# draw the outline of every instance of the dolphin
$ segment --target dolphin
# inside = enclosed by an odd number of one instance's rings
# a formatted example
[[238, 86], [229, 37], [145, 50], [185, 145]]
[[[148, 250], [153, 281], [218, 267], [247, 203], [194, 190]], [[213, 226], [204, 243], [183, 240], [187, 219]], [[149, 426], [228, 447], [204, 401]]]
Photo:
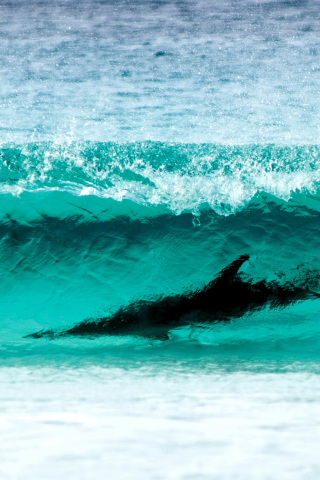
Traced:
[[177, 328], [188, 325], [197, 326], [206, 325], [241, 317], [245, 314], [260, 310], [265, 307], [276, 308], [284, 308], [293, 303], [309, 299], [320, 298], [320, 294], [305, 288], [297, 287], [288, 282], [282, 285], [274, 281], [269, 282], [262, 280], [255, 282], [247, 275], [240, 274], [239, 270], [245, 262], [249, 260], [249, 255], [242, 255], [224, 269], [209, 283], [201, 289], [179, 295], [158, 298], [152, 301], [142, 300], [134, 302], [125, 307], [122, 307], [110, 316], [96, 319], [88, 319], [62, 331], [44, 330], [26, 336], [30, 338], [76, 336], [87, 336], [92, 337], [104, 335], [115, 336], [133, 335], [163, 340], [169, 339], [169, 332]]

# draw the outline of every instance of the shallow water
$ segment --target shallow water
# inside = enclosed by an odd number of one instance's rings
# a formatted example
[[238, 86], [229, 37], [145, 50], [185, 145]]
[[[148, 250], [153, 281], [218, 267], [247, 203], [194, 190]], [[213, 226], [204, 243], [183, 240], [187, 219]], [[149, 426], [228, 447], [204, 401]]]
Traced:
[[[307, 291], [320, 293], [319, 235], [320, 195], [319, 98], [319, 1], [130, 1], [20, 1], [0, 3], [0, 260], [1, 282], [0, 351], [1, 479], [89, 478], [256, 479], [318, 479], [317, 439], [319, 431], [319, 300], [314, 294], [282, 307], [271, 299], [261, 307], [211, 317], [205, 325], [198, 321], [168, 330], [166, 340], [146, 335], [59, 335], [84, 321], [96, 322], [137, 301], [152, 301], [201, 289], [240, 255], [250, 255], [238, 274], [244, 281]], [[34, 339], [30, 334], [50, 330], [54, 335]]]
[[53, 479], [61, 476], [71, 478], [103, 478], [107, 475], [116, 478], [223, 479], [272, 478], [305, 479], [318, 478], [320, 466], [317, 446], [320, 424], [318, 399], [319, 393], [319, 367], [311, 364], [307, 368], [296, 365], [284, 373], [262, 373], [250, 371], [250, 367], [225, 360], [223, 365], [193, 361], [184, 362], [160, 361], [104, 367], [96, 366], [85, 368], [5, 368], [1, 370], [1, 423], [2, 427], [1, 478], [32, 478]]

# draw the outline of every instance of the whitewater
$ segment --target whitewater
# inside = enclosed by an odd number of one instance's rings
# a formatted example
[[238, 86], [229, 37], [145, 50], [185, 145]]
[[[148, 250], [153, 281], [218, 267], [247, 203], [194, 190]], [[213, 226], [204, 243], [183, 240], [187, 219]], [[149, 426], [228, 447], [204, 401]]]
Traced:
[[[319, 432], [320, 265], [319, 254], [320, 222], [319, 64], [320, 40], [318, 32], [320, 1], [295, 0], [177, 1], [6, 0], [0, 3], [0, 264], [1, 277], [0, 328], [0, 480], [92, 479], [257, 480], [283, 479], [318, 480], [320, 463], [317, 447]], [[229, 311], [220, 297], [212, 300], [221, 307], [199, 307], [180, 322], [171, 303], [204, 290], [239, 258], [245, 259], [237, 272], [222, 285], [224, 299], [232, 294]], [[110, 319], [123, 319], [123, 312], [143, 317], [149, 305], [168, 320], [164, 335], [153, 335], [146, 329], [119, 329], [111, 336]], [[234, 285], [252, 293], [253, 302], [238, 299]], [[254, 302], [260, 292], [269, 291], [263, 301]]]

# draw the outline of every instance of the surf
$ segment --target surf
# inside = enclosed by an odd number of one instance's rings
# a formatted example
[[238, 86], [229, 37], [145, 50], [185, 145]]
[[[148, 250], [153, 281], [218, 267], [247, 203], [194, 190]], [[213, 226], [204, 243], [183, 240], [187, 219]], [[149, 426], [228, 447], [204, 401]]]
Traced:
[[[269, 320], [274, 326], [274, 339], [283, 337], [282, 317], [291, 311], [290, 329], [286, 331], [286, 341], [302, 338], [307, 330], [316, 340], [319, 335], [314, 297], [307, 298], [302, 302], [289, 302], [286, 308], [270, 308], [273, 302], [270, 296], [263, 308], [234, 308], [229, 320], [215, 321], [227, 317], [216, 310], [208, 314], [204, 308], [193, 308], [170, 324], [170, 308], [164, 324], [158, 328], [148, 321], [137, 327], [138, 304], [146, 311], [160, 311], [166, 301], [172, 304], [185, 295], [191, 303], [192, 294], [203, 290], [212, 280], [213, 274], [222, 271], [245, 251], [251, 258], [242, 265], [243, 285], [263, 282], [272, 290], [277, 284], [319, 292], [318, 236], [320, 220], [318, 184], [320, 147], [312, 146], [182, 144], [151, 142], [120, 143], [108, 142], [36, 142], [23, 145], [9, 144], [1, 146], [2, 193], [0, 197], [1, 272], [4, 287], [2, 293], [3, 338], [8, 346], [14, 340], [18, 343], [32, 332], [54, 332], [56, 341], [73, 342], [93, 336], [107, 339], [106, 333], [121, 310], [128, 320], [130, 308], [134, 323], [121, 330], [118, 323], [107, 340], [115, 345], [122, 335], [143, 339], [177, 335], [180, 320], [186, 339], [194, 325], [206, 324], [206, 329], [196, 328], [196, 338], [202, 338], [212, 346], [220, 338], [227, 338], [237, 321], [239, 341], [247, 327], [251, 330], [245, 334], [258, 343], [265, 335]], [[57, 335], [72, 329], [83, 331], [83, 335]], [[256, 329], [255, 322], [259, 315], [263, 317]], [[36, 342], [35, 338], [30, 337], [24, 342]], [[305, 322], [298, 320], [302, 314]]]

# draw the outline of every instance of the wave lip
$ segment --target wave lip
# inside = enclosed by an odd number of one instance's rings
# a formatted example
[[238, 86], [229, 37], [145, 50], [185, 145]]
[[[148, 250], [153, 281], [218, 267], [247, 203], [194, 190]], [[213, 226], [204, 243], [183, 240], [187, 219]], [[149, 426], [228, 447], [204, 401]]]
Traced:
[[179, 144], [152, 142], [119, 144], [115, 143], [75, 142], [60, 144], [52, 142], [44, 142], [21, 145], [12, 144], [2, 145], [0, 152], [1, 165], [0, 170], [1, 181], [0, 193], [18, 195], [25, 191], [66, 191], [75, 195], [93, 195], [121, 201], [125, 199], [147, 206], [164, 205], [177, 214], [187, 210], [197, 214], [202, 205], [207, 205], [220, 215], [229, 215], [243, 208], [258, 192], [265, 192], [285, 201], [289, 201], [295, 191], [315, 195], [320, 184], [320, 146], [287, 146], [265, 145], [228, 146], [209, 144]]

